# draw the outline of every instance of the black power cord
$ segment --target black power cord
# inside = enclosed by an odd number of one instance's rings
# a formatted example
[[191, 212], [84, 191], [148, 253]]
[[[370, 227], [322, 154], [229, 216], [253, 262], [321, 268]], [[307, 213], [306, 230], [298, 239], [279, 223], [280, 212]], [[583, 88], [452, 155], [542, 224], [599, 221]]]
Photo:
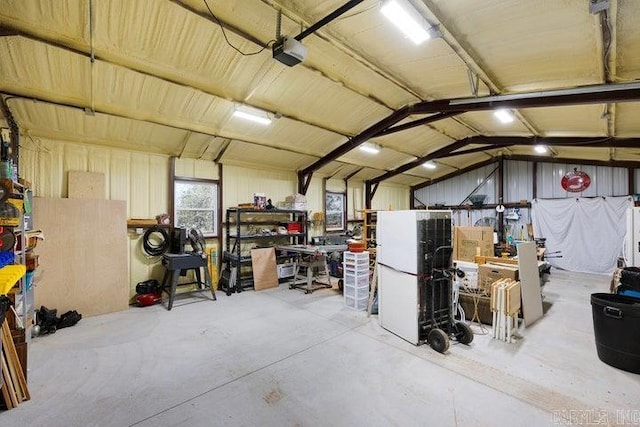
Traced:
[[[159, 256], [163, 254], [168, 250], [170, 241], [168, 232], [163, 228], [158, 226], [154, 226], [147, 229], [143, 236], [143, 248], [146, 253], [151, 256]], [[152, 243], [150, 237], [155, 234], [160, 234], [162, 237], [162, 241], [158, 244]]]
[[244, 56], [250, 56], [259, 54], [265, 50], [270, 44], [276, 42], [273, 39], [267, 42], [266, 46], [256, 51], [250, 52], [244, 52], [234, 45], [232, 44], [227, 35], [223, 24], [213, 12], [208, 3], [207, 0], [204, 0], [204, 3], [210, 14], [214, 19], [221, 29], [224, 38], [227, 44], [232, 48], [239, 53]]

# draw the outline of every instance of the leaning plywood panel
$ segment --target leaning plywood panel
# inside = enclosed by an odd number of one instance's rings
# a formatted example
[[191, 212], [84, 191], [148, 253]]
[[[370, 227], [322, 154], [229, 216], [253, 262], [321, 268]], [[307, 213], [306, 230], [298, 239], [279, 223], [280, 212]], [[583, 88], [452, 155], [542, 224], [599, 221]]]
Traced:
[[105, 187], [105, 176], [103, 173], [99, 173], [79, 171], [68, 171], [68, 198], [99, 199], [104, 199], [106, 194]]
[[543, 316], [543, 310], [540, 285], [536, 251], [536, 246], [534, 242], [520, 243], [517, 248], [519, 264], [519, 277], [521, 282], [522, 308], [525, 326], [527, 327]]
[[275, 251], [275, 248], [260, 248], [251, 250], [252, 267], [254, 283], [254, 289], [257, 291], [265, 289], [273, 288], [278, 286], [278, 282]]
[[90, 316], [123, 310], [128, 307], [129, 285], [126, 221], [126, 202], [110, 200], [43, 198], [34, 198], [35, 227], [44, 231], [47, 239], [38, 245], [40, 268], [44, 273], [43, 280], [37, 287], [35, 293], [37, 308], [41, 305], [58, 309], [58, 313], [63, 313], [69, 310], [76, 310], [85, 316]]

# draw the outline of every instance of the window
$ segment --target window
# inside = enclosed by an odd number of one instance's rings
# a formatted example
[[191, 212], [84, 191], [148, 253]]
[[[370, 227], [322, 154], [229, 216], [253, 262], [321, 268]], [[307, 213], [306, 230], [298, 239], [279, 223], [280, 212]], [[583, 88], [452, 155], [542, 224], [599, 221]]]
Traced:
[[205, 237], [216, 237], [218, 234], [218, 181], [191, 179], [184, 179], [176, 178], [174, 181], [174, 226], [182, 228], [191, 229], [195, 228], [200, 230]]
[[326, 231], [341, 231], [345, 230], [345, 193], [326, 192], [325, 205], [325, 227]]

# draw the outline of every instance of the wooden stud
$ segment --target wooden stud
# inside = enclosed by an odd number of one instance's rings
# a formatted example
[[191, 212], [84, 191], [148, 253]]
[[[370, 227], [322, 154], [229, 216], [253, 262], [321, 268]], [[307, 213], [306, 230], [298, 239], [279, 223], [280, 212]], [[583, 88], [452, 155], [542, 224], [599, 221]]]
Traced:
[[20, 387], [21, 393], [23, 400], [30, 400], [30, 395], [20, 361], [19, 361], [15, 347], [6, 318], [2, 325], [2, 331], [4, 346], [4, 352], [7, 356], [8, 362], [10, 362], [15, 372], [18, 382], [18, 387]]
[[4, 382], [3, 389], [6, 389], [9, 399], [6, 403], [9, 409], [14, 408], [18, 405], [18, 402], [13, 383], [10, 376], [7, 361], [5, 357], [2, 357], [2, 374]]

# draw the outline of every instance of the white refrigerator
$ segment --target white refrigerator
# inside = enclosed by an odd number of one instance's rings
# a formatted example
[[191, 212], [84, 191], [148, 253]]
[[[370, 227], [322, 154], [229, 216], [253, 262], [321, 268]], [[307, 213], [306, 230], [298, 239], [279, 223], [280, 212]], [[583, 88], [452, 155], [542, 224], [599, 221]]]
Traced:
[[[420, 344], [419, 322], [420, 308], [420, 278], [424, 273], [425, 257], [429, 257], [431, 249], [444, 244], [451, 245], [451, 222], [452, 212], [448, 210], [429, 211], [419, 210], [407, 211], [378, 211], [377, 216], [376, 232], [377, 246], [379, 309], [379, 321], [382, 327], [415, 345]], [[436, 233], [432, 228], [425, 228], [426, 220], [438, 219], [440, 224], [448, 224], [447, 228], [438, 225], [439, 229]]]
[[623, 249], [623, 255], [626, 266], [633, 266], [640, 267], [640, 207], [634, 207], [627, 210], [627, 217], [626, 219], [627, 223], [625, 241]]

